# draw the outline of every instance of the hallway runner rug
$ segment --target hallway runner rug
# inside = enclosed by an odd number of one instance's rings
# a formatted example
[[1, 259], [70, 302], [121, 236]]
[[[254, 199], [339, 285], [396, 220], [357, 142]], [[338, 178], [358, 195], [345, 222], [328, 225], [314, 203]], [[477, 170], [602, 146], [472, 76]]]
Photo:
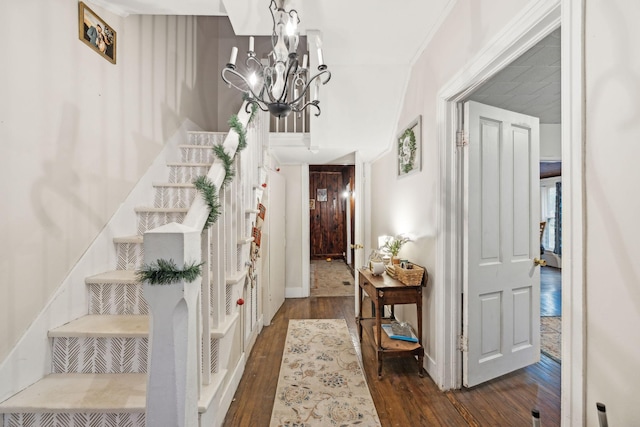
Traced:
[[325, 260], [311, 260], [310, 266], [311, 280], [311, 286], [310, 293], [312, 297], [339, 296], [355, 296], [355, 291], [354, 278], [345, 262], [340, 259], [336, 259], [329, 262]]
[[357, 426], [380, 426], [380, 422], [346, 323], [345, 319], [307, 319], [303, 320], [289, 320], [288, 329], [271, 419], [270, 427]]

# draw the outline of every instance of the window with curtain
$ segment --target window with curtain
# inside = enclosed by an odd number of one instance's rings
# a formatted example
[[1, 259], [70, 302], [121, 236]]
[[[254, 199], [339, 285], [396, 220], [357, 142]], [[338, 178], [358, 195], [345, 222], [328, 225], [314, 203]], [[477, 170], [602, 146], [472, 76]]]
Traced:
[[560, 196], [556, 183], [561, 183], [561, 177], [545, 179], [540, 181], [541, 191], [540, 203], [541, 211], [541, 221], [546, 221], [546, 227], [542, 239], [542, 245], [546, 251], [556, 252], [556, 245], [558, 240], [559, 224], [558, 222], [559, 212], [557, 212], [558, 204], [558, 199]]

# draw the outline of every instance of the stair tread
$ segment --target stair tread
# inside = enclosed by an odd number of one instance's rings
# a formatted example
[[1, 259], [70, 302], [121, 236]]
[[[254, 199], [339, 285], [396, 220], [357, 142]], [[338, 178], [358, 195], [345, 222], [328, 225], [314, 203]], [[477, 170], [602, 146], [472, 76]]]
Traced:
[[112, 270], [95, 275], [85, 278], [85, 284], [92, 284], [113, 283], [128, 284], [136, 284], [140, 283], [135, 270]]
[[195, 167], [201, 167], [210, 166], [214, 163], [208, 162], [210, 163], [202, 163], [182, 162], [171, 162], [166, 164], [168, 166], [174, 166]]
[[87, 315], [72, 321], [66, 324], [48, 331], [49, 337], [114, 337], [131, 338], [148, 337], [149, 333], [149, 316], [145, 315]]
[[211, 131], [195, 130], [191, 130], [186, 132], [189, 134], [212, 134], [225, 135], [229, 132], [227, 131]]
[[143, 240], [144, 236], [142, 235], [133, 235], [131, 236], [124, 236], [114, 237], [113, 240], [114, 243], [139, 243], [139, 244], [143, 243]]
[[146, 403], [146, 394], [147, 374], [92, 374], [67, 373], [63, 374], [51, 374], [47, 376], [0, 404], [0, 413], [19, 413], [84, 412], [144, 412]]
[[164, 187], [183, 188], [193, 188], [195, 187], [193, 183], [189, 182], [154, 182], [152, 185], [155, 187]]
[[184, 212], [184, 213], [188, 212], [189, 208], [175, 208], [153, 207], [139, 206], [134, 208], [135, 212], [149, 212], [172, 213], [180, 213]]
[[213, 146], [212, 145], [208, 145], [188, 144], [181, 144], [177, 146], [179, 147], [177, 148], [190, 148], [203, 149], [207, 149], [211, 150]]

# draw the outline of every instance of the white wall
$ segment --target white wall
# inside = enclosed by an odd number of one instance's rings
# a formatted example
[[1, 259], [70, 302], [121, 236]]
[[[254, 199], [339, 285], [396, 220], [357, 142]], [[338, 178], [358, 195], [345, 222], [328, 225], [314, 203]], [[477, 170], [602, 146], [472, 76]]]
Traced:
[[587, 0], [585, 29], [586, 87], [586, 140], [585, 144], [586, 204], [586, 243], [587, 247], [586, 268], [586, 400], [588, 426], [597, 426], [595, 403], [599, 401], [606, 404], [610, 425], [621, 426], [638, 425], [640, 418], [638, 411], [638, 395], [640, 380], [640, 270], [640, 222], [640, 200], [637, 189], [640, 178], [638, 163], [640, 156], [640, 58], [637, 54], [637, 42], [640, 38], [640, 3], [623, 0]]
[[557, 161], [561, 160], [562, 151], [561, 136], [561, 124], [540, 124], [540, 160], [553, 160]]
[[[444, 290], [436, 288], [435, 279], [440, 272], [434, 270], [436, 259], [436, 245], [439, 234], [437, 227], [437, 211], [439, 204], [437, 193], [439, 175], [436, 112], [438, 93], [445, 84], [471, 60], [495, 34], [527, 4], [527, 0], [495, 0], [490, 4], [473, 0], [459, 0], [455, 5], [437, 33], [415, 62], [404, 98], [398, 125], [399, 130], [419, 115], [423, 115], [422, 172], [398, 179], [396, 173], [395, 141], [388, 141], [392, 148], [388, 153], [372, 164], [372, 171], [371, 236], [386, 234], [408, 233], [416, 241], [406, 244], [400, 252], [401, 256], [426, 267], [430, 275], [429, 283], [424, 292], [424, 335], [427, 369], [434, 376], [436, 364], [443, 362], [436, 359], [435, 341], [436, 331], [444, 326], [435, 323], [435, 306], [436, 294]], [[407, 310], [406, 317], [412, 322], [416, 322], [411, 310]]]
[[[111, 64], [78, 39], [78, 4], [76, 0], [7, 0], [0, 3], [0, 50], [4, 55], [0, 71], [0, 138], [4, 152], [0, 162], [0, 193], [3, 197], [0, 260], [0, 362], [15, 344], [162, 149], [164, 144], [188, 118], [204, 129], [214, 130], [217, 113], [215, 88], [208, 83], [210, 76], [219, 74], [219, 69], [210, 69], [204, 53], [217, 55], [217, 47], [208, 43], [210, 33], [218, 33], [206, 19], [190, 17], [115, 16], [96, 7], [94, 11], [117, 31], [117, 65]], [[114, 268], [100, 260], [96, 260], [96, 269]]]

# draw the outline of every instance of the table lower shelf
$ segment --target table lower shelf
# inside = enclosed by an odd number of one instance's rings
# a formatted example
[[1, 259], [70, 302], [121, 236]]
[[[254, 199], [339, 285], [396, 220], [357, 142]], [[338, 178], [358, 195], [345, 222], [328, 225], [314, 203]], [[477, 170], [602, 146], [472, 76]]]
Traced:
[[[359, 332], [361, 335], [363, 330], [367, 333], [375, 347], [378, 372], [378, 378], [381, 378], [382, 363], [382, 359], [388, 357], [407, 357], [412, 356], [417, 359], [419, 372], [419, 376], [423, 377], [422, 366], [424, 355], [424, 347], [419, 343], [414, 343], [406, 341], [393, 339], [389, 338], [383, 330], [380, 334], [382, 345], [378, 343], [376, 320], [375, 318], [363, 318], [356, 319], [359, 325]], [[383, 319], [382, 324], [390, 323], [390, 319]], [[360, 338], [362, 342], [362, 336]]]

